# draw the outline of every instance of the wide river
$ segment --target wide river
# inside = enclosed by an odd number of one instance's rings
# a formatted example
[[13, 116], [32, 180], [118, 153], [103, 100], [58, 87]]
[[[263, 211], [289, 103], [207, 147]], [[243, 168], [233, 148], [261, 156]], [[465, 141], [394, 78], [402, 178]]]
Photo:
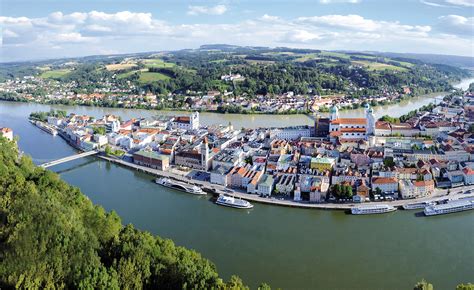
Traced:
[[[474, 212], [468, 212], [427, 218], [415, 216], [413, 212], [399, 211], [390, 214], [373, 216], [353, 216], [337, 211], [308, 210], [256, 204], [252, 210], [236, 210], [215, 205], [206, 197], [200, 197], [165, 189], [153, 183], [151, 176], [120, 167], [91, 157], [53, 167], [66, 181], [78, 187], [95, 203], [101, 205], [108, 210], [115, 210], [121, 216], [124, 223], [133, 223], [136, 227], [173, 240], [179, 245], [197, 250], [216, 264], [220, 274], [227, 279], [232, 273], [240, 276], [254, 288], [261, 282], [286, 289], [411, 289], [415, 283], [423, 278], [432, 282], [437, 289], [454, 289], [455, 285], [462, 282], [474, 282]], [[60, 137], [53, 137], [28, 123], [27, 118], [30, 112], [55, 108], [61, 108], [71, 112], [100, 116], [106, 113], [118, 114], [125, 118], [152, 115], [152, 111], [55, 106], [21, 103], [0, 102], [0, 126], [11, 127], [20, 138], [19, 145], [37, 164], [75, 153]], [[204, 113], [200, 116], [203, 123], [210, 124], [231, 122], [237, 127], [279, 126], [311, 124], [312, 120], [305, 116], [224, 115]], [[376, 115], [390, 114], [397, 116], [433, 101], [434, 96], [415, 98], [397, 105], [376, 108]], [[342, 112], [354, 116], [361, 112]]]

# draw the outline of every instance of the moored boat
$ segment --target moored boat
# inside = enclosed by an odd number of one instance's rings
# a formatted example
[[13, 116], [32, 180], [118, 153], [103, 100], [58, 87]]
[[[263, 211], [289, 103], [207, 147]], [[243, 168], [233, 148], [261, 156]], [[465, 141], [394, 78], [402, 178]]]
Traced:
[[197, 195], [205, 195], [206, 193], [200, 188], [194, 185], [193, 185], [178, 181], [167, 178], [157, 178], [155, 181], [157, 184], [170, 188], [186, 192]]
[[32, 125], [33, 124], [42, 130], [54, 136], [56, 136], [58, 133], [58, 131], [52, 126], [46, 123], [39, 121], [35, 121], [31, 120]]
[[370, 205], [358, 206], [351, 209], [351, 214], [356, 215], [357, 215], [380, 214], [385, 213], [396, 211], [396, 208], [392, 206], [384, 204], [373, 204], [375, 205]]
[[253, 208], [253, 205], [247, 201], [246, 200], [238, 199], [234, 197], [221, 194], [218, 198], [215, 204], [231, 207], [243, 209], [248, 209]]
[[452, 213], [470, 210], [474, 209], [474, 200], [470, 199], [460, 199], [458, 200], [448, 201], [447, 203], [443, 204], [434, 205], [428, 206], [424, 209], [424, 214], [427, 216], [439, 215]]
[[402, 208], [406, 210], [423, 209], [427, 206], [435, 204], [434, 202], [430, 203], [425, 202], [421, 202], [419, 203], [414, 203], [403, 205]]

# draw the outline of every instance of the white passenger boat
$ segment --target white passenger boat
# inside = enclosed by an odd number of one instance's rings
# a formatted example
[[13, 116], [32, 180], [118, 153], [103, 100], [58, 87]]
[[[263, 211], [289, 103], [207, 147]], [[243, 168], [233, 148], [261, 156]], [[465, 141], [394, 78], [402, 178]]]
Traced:
[[419, 203], [414, 203], [403, 205], [402, 208], [406, 210], [423, 209], [427, 206], [436, 204], [434, 203], [421, 202]]
[[54, 136], [56, 136], [58, 133], [58, 131], [52, 126], [46, 123], [40, 121], [36, 121], [30, 120], [30, 122], [42, 130]]
[[427, 216], [439, 215], [470, 210], [474, 209], [474, 200], [470, 199], [462, 199], [458, 200], [448, 201], [447, 203], [443, 204], [428, 206], [424, 209], [424, 214]]
[[385, 213], [392, 212], [396, 210], [396, 208], [392, 206], [384, 204], [376, 204], [372, 205], [369, 205], [359, 206], [352, 208], [351, 209], [351, 213], [354, 215], [359, 215], [376, 214], [380, 214]]
[[155, 181], [157, 184], [170, 188], [186, 192], [197, 195], [205, 195], [206, 193], [200, 188], [194, 185], [193, 185], [178, 181], [167, 178], [157, 178]]
[[244, 209], [248, 209], [253, 208], [252, 204], [245, 200], [239, 199], [233, 198], [235, 197], [228, 196], [221, 194], [218, 198], [215, 204], [231, 207]]

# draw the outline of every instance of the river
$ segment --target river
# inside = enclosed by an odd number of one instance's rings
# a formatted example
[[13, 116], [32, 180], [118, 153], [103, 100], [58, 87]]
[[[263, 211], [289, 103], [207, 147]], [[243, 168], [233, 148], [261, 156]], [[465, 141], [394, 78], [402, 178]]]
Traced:
[[[455, 285], [462, 282], [474, 282], [474, 229], [474, 213], [468, 212], [427, 218], [414, 216], [413, 212], [403, 211], [377, 216], [352, 216], [336, 211], [324, 211], [288, 208], [256, 204], [253, 209], [241, 211], [214, 205], [207, 197], [199, 197], [163, 188], [153, 183], [151, 176], [126, 169], [92, 157], [52, 167], [66, 181], [78, 187], [95, 203], [101, 205], [108, 210], [115, 210], [121, 216], [124, 223], [133, 223], [136, 227], [175, 241], [179, 245], [197, 250], [216, 264], [220, 274], [227, 279], [232, 273], [241, 276], [245, 282], [254, 287], [262, 281], [285, 289], [411, 289], [415, 283], [423, 278], [433, 283], [436, 289], [454, 289]], [[49, 110], [50, 106], [34, 104], [0, 102], [0, 126], [10, 126], [20, 138], [19, 145], [37, 164], [75, 153], [60, 137], [53, 137], [28, 123], [27, 118], [31, 111]], [[237, 126], [267, 126], [311, 124], [311, 120], [304, 116], [239, 116], [202, 113], [202, 122], [207, 124], [232, 122]], [[152, 111], [53, 106], [73, 112], [100, 116], [105, 113], [118, 114], [125, 118], [150, 115]], [[391, 113], [406, 111], [401, 103], [385, 109]], [[408, 106], [409, 110], [426, 103], [425, 99]]]

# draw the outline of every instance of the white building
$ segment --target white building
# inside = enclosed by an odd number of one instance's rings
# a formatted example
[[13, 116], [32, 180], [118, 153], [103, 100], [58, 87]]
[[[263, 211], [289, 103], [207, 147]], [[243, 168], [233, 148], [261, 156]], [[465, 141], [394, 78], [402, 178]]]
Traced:
[[470, 185], [474, 184], [474, 170], [468, 167], [467, 167], [462, 170], [464, 177], [464, 182], [466, 185]]
[[286, 174], [278, 177], [277, 181], [275, 185], [275, 190], [279, 192], [281, 194], [290, 195], [294, 188], [295, 178], [296, 180], [295, 175], [293, 175]]
[[401, 197], [404, 199], [413, 198], [425, 197], [430, 195], [433, 193], [434, 189], [434, 180], [422, 181], [400, 180], [399, 185]]
[[271, 194], [273, 190], [273, 186], [274, 180], [272, 176], [267, 174], [263, 174], [258, 184], [257, 189], [257, 193], [262, 196], [271, 196]]
[[218, 184], [220, 185], [227, 186], [228, 184], [228, 174], [230, 170], [230, 169], [223, 166], [217, 166], [217, 167], [213, 169], [210, 173], [210, 182], [214, 184]]
[[374, 177], [372, 180], [372, 190], [376, 191], [378, 187], [383, 193], [397, 193], [398, 191], [398, 185], [399, 187], [398, 181], [396, 178], [378, 177]]
[[62, 119], [55, 117], [52, 116], [48, 116], [47, 121], [48, 124], [52, 125], [57, 126], [61, 125], [62, 121]]
[[2, 136], [10, 141], [14, 140], [13, 139], [13, 130], [9, 128], [3, 127], [4, 128], [0, 128], [0, 136]]
[[375, 121], [372, 109], [367, 106], [366, 109], [366, 114], [365, 118], [340, 118], [337, 105], [336, 106], [331, 107], [330, 123], [329, 128], [330, 137], [334, 138], [338, 138], [341, 140], [362, 140], [366, 139], [370, 135], [375, 135]]
[[279, 139], [290, 140], [294, 140], [298, 139], [302, 137], [311, 137], [311, 135], [312, 129], [308, 126], [297, 126], [293, 127], [289, 127], [272, 129], [270, 132], [270, 138], [272, 139], [276, 138]]
[[180, 116], [173, 119], [171, 124], [173, 129], [177, 129], [190, 130], [198, 129], [200, 125], [199, 116], [199, 112], [195, 112], [188, 116]]
[[97, 143], [99, 147], [106, 145], [108, 143], [108, 139], [107, 136], [98, 134], [95, 134], [93, 137], [95, 142]]

